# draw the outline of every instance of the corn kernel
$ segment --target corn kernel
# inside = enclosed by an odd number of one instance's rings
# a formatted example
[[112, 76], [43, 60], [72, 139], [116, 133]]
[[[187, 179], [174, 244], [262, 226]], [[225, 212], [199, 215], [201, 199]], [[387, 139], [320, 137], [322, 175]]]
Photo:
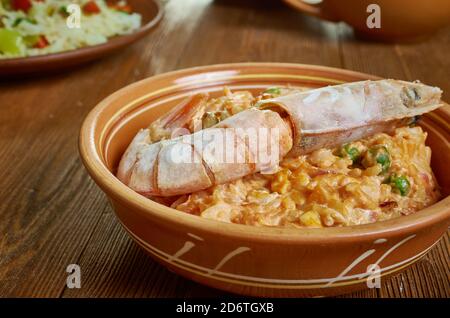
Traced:
[[310, 181], [310, 179], [309, 175], [304, 172], [301, 172], [297, 175], [296, 176], [295, 180], [299, 182], [297, 183], [304, 187], [307, 186]]
[[271, 186], [271, 190], [274, 192], [278, 192], [279, 194], [283, 194], [287, 192], [290, 188], [291, 186], [290, 182], [288, 178], [291, 173], [289, 170], [285, 169], [281, 169], [280, 171], [276, 173], [275, 179], [272, 181]]
[[272, 182], [271, 186], [271, 190], [280, 194], [284, 194], [287, 193], [290, 187], [290, 182], [287, 180], [283, 182], [276, 181]]
[[262, 199], [266, 198], [269, 194], [267, 191], [261, 190], [251, 190], [249, 194], [251, 196], [256, 198], [257, 199]]
[[305, 204], [306, 200], [305, 195], [299, 191], [295, 190], [292, 190], [290, 195], [292, 200], [298, 205], [302, 205]]
[[296, 209], [296, 205], [294, 201], [289, 197], [284, 197], [282, 200], [282, 206], [287, 210], [294, 210]]
[[349, 192], [353, 192], [357, 191], [359, 187], [358, 183], [354, 182], [350, 183], [349, 183], [345, 186], [345, 190]]
[[307, 211], [309, 212], [306, 212], [300, 216], [300, 220], [305, 226], [312, 227], [322, 227], [321, 220], [319, 216], [316, 212], [311, 211]]
[[370, 167], [364, 170], [364, 175], [367, 176], [375, 176], [379, 175], [382, 171], [382, 166], [380, 164], [376, 164], [376, 165]]
[[300, 168], [301, 165], [303, 161], [299, 160], [299, 158], [288, 158], [282, 163], [283, 167], [289, 168], [287, 169], [294, 170]]
[[358, 168], [353, 168], [355, 169], [351, 169], [348, 174], [349, 174], [349, 176], [353, 177], [357, 177], [361, 176], [362, 172], [362, 170]]

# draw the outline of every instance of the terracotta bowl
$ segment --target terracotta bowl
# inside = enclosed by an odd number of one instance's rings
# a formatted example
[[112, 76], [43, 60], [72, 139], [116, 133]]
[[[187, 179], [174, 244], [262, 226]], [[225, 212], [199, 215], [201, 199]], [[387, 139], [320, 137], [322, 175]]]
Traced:
[[128, 0], [135, 12], [141, 14], [142, 18], [142, 25], [140, 29], [130, 34], [118, 36], [110, 39], [106, 43], [58, 53], [29, 57], [20, 58], [0, 59], [0, 77], [8, 77], [12, 76], [16, 77], [26, 74], [39, 74], [58, 71], [75, 67], [105, 56], [113, 53], [128, 46], [141, 38], [150, 32], [158, 23], [161, 19], [164, 13], [158, 0]]
[[[379, 0], [375, 1], [371, 0], [324, 0], [313, 1], [317, 4], [311, 4], [303, 0], [282, 0], [293, 8], [308, 14], [327, 20], [337, 22], [342, 21], [347, 23], [353, 27], [358, 35], [367, 38], [391, 42], [392, 41], [417, 41], [425, 38], [442, 28], [450, 24], [450, 1], [446, 0]], [[380, 19], [381, 23], [380, 28], [369, 28], [367, 25], [367, 19], [374, 10], [369, 8], [368, 14], [368, 5], [377, 4], [380, 9]]]
[[434, 246], [446, 231], [450, 223], [450, 176], [448, 165], [450, 156], [450, 105], [423, 117], [421, 124], [428, 133], [427, 142], [434, 152], [432, 166], [445, 195], [443, 200], [415, 214], [373, 224], [338, 228], [304, 229], [265, 228], [225, 223], [205, 219], [178, 211], [152, 201], [136, 193], [120, 182], [114, 175], [121, 156], [128, 144], [139, 129], [146, 126], [184, 98], [194, 92], [208, 92], [215, 96], [219, 95], [224, 85], [228, 85], [231, 89], [244, 89], [257, 92], [269, 86], [289, 84], [295, 86], [317, 87], [351, 81], [377, 78], [370, 75], [326, 67], [291, 64], [262, 63], [216, 65], [188, 69], [152, 77], [126, 87], [108, 97], [93, 109], [82, 126], [79, 144], [82, 159], [89, 173], [110, 200], [120, 222], [133, 239], [155, 259], [175, 272], [200, 283], [235, 293], [258, 296], [319, 296], [340, 294], [367, 287], [367, 269], [370, 264], [379, 264], [383, 277], [399, 271], [415, 262]]

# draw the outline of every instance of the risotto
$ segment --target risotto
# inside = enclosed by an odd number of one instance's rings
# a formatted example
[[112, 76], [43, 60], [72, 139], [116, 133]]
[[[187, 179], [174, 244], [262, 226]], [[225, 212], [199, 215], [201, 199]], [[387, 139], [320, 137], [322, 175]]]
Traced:
[[[434, 203], [439, 199], [438, 187], [430, 166], [431, 150], [425, 144], [427, 134], [419, 127], [409, 127], [397, 128], [393, 136], [382, 133], [362, 140], [349, 143], [334, 149], [319, 149], [309, 154], [291, 158], [284, 158], [280, 163], [278, 171], [271, 174], [256, 173], [230, 183], [213, 186], [205, 190], [175, 198], [170, 206], [178, 210], [206, 218], [225, 222], [261, 226], [302, 227], [324, 227], [358, 225], [375, 222], [413, 213]], [[226, 89], [224, 97], [210, 100], [203, 121], [204, 127], [212, 126], [222, 119], [251, 106], [262, 99], [289, 93], [293, 89], [285, 88], [270, 88], [255, 98], [248, 92], [237, 92], [233, 93]]]

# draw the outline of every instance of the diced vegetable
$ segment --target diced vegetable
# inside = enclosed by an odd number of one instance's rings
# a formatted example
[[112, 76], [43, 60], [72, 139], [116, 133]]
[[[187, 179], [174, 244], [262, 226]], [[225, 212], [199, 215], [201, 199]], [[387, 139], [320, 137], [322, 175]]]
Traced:
[[355, 147], [350, 147], [350, 145], [348, 143], [341, 148], [341, 153], [340, 153], [342, 157], [347, 157], [349, 158], [355, 163], [359, 160], [360, 156], [361, 155], [359, 150]]
[[320, 217], [317, 212], [311, 211], [307, 211], [300, 216], [300, 221], [305, 225], [309, 227], [322, 227], [322, 225]]
[[69, 16], [70, 13], [68, 11], [67, 6], [61, 6], [58, 11], [59, 13], [65, 17]]
[[97, 14], [101, 12], [100, 8], [99, 7], [96, 3], [95, 1], [88, 1], [83, 7], [83, 12], [87, 14]]
[[17, 26], [24, 21], [28, 21], [27, 22], [32, 24], [36, 24], [36, 20], [35, 22], [34, 20], [27, 18], [20, 17], [16, 19], [13, 24], [13, 27], [16, 27]]
[[391, 163], [391, 160], [389, 152], [385, 146], [379, 145], [372, 148], [367, 151], [362, 162], [363, 166], [366, 168], [373, 166], [377, 163], [381, 165], [382, 169], [382, 173], [384, 173], [388, 171], [390, 167]]
[[12, 55], [20, 54], [21, 50], [21, 46], [23, 42], [21, 35], [18, 31], [2, 28], [4, 29], [0, 29], [0, 51], [6, 54], [14, 54]]
[[27, 12], [31, 9], [32, 5], [31, 0], [11, 0], [11, 7], [15, 10], [20, 10], [26, 12]]
[[127, 14], [131, 14], [132, 12], [132, 8], [130, 5], [126, 4], [122, 4], [115, 2], [108, 1], [107, 3], [108, 7], [109, 7], [120, 12], [127, 13]]
[[44, 35], [30, 35], [32, 36], [27, 36], [23, 37], [24, 43], [25, 43], [27, 47], [38, 48], [44, 48], [48, 46], [50, 44], [49, 43]]
[[0, 0], [0, 4], [4, 7], [3, 8], [7, 10], [11, 10], [12, 9], [11, 6], [10, 0]]
[[42, 36], [39, 36], [36, 42], [35, 44], [34, 42], [33, 48], [37, 48], [41, 49], [46, 47], [50, 44], [44, 35], [40, 35]]
[[382, 172], [386, 172], [390, 167], [391, 162], [388, 150], [387, 149], [385, 146], [383, 146], [375, 150], [375, 158], [377, 162], [377, 163], [381, 164], [382, 168]]
[[206, 112], [203, 116], [202, 121], [203, 129], [211, 127], [218, 123], [218, 120], [214, 112]]
[[268, 94], [277, 95], [281, 94], [281, 89], [277, 87], [272, 87], [267, 89], [262, 93]]
[[226, 111], [218, 111], [216, 112], [206, 112], [203, 116], [202, 121], [203, 129], [211, 127], [230, 116], [228, 112]]
[[38, 41], [40, 36], [38, 35], [30, 35], [28, 36], [24, 36], [23, 39], [24, 42], [27, 47], [33, 47]]
[[395, 192], [400, 192], [401, 196], [405, 196], [409, 193], [410, 189], [410, 183], [406, 177], [404, 176], [398, 176], [394, 175], [390, 177], [390, 182], [391, 186]]
[[19, 25], [25, 18], [20, 17], [18, 18], [13, 22], [12, 26], [15, 27]]

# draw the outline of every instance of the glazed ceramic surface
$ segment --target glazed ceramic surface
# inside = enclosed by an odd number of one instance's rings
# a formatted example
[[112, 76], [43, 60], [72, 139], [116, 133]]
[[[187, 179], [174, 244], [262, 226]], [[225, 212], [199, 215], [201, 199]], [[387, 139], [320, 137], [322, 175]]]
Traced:
[[[343, 21], [347, 23], [353, 27], [357, 33], [365, 37], [387, 41], [414, 41], [419, 40], [450, 24], [450, 1], [446, 0], [380, 0], [376, 1], [368, 0], [331, 0], [315, 1], [317, 4], [308, 4], [307, 1], [299, 0], [284, 0], [284, 2], [296, 9], [311, 15], [324, 19], [336, 22]], [[367, 25], [367, 18], [375, 11], [368, 6], [376, 3], [379, 7], [381, 28], [369, 28]]]
[[159, 2], [155, 0], [141, 1], [143, 0], [128, 0], [134, 11], [142, 15], [142, 24], [141, 28], [131, 34], [119, 36], [109, 39], [107, 43], [102, 44], [59, 53], [20, 58], [0, 59], [0, 77], [15, 76], [26, 74], [39, 74], [71, 68], [91, 61], [113, 53], [121, 49], [126, 47], [144, 36], [154, 28], [162, 18], [163, 12]]
[[232, 89], [245, 89], [256, 93], [270, 86], [281, 85], [316, 87], [366, 79], [377, 79], [370, 75], [326, 67], [291, 64], [265, 63], [217, 65], [188, 69], [152, 77], [128, 86], [108, 97], [93, 109], [82, 126], [80, 137], [80, 153], [88, 172], [109, 198], [119, 220], [130, 236], [156, 260], [183, 276], [207, 285], [240, 294], [259, 296], [320, 296], [340, 294], [367, 287], [367, 280], [372, 281], [378, 265], [383, 277], [400, 271], [425, 255], [447, 230], [450, 223], [450, 176], [447, 163], [450, 159], [450, 106], [446, 106], [423, 117], [420, 123], [428, 133], [427, 143], [433, 150], [432, 166], [444, 195], [441, 201], [415, 214], [372, 224], [338, 228], [309, 229], [265, 228], [218, 222], [187, 214], [156, 203], [136, 193], [121, 183], [114, 175], [121, 156], [136, 132], [194, 92], [208, 92], [213, 96], [221, 95], [224, 84]]

